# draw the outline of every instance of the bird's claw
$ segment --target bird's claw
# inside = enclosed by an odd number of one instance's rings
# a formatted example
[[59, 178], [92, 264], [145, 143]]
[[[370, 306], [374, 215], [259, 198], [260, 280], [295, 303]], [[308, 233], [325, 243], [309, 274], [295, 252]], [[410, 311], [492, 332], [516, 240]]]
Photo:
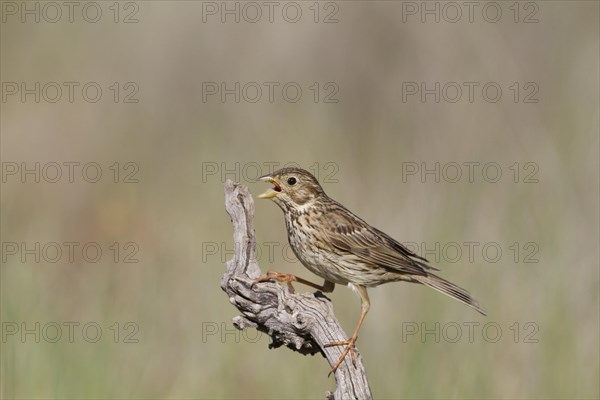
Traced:
[[333, 342], [327, 344], [323, 347], [346, 346], [340, 357], [337, 362], [332, 368], [328, 375], [329, 376], [336, 371], [343, 361], [348, 354], [350, 354], [352, 361], [353, 366], [356, 368], [356, 362], [357, 358], [355, 344], [358, 337], [353, 337], [348, 340]]
[[296, 276], [289, 274], [280, 273], [271, 271], [267, 271], [267, 275], [259, 277], [254, 281], [253, 285], [257, 283], [263, 282], [267, 282], [275, 281], [287, 284], [288, 288], [291, 293], [295, 293], [295, 290], [291, 283], [296, 280]]

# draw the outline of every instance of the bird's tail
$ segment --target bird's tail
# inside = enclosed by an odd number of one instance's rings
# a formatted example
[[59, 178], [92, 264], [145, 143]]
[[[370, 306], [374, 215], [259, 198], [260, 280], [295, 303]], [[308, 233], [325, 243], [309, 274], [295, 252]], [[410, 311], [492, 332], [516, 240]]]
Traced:
[[412, 278], [418, 282], [432, 288], [457, 300], [471, 307], [480, 313], [486, 316], [486, 312], [470, 294], [469, 292], [436, 275], [430, 273], [426, 275], [413, 275]]

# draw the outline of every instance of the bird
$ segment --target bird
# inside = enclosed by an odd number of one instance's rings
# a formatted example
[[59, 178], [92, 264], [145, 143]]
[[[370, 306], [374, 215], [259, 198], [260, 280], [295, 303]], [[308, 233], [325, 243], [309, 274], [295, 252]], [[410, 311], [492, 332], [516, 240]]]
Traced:
[[257, 282], [271, 281], [286, 282], [293, 291], [292, 281], [304, 284], [326, 293], [332, 292], [336, 284], [349, 286], [359, 297], [361, 302], [361, 313], [353, 335], [347, 340], [329, 343], [325, 347], [346, 346], [330, 374], [335, 372], [349, 353], [353, 363], [356, 367], [356, 353], [355, 346], [360, 329], [370, 308], [370, 302], [367, 289], [386, 283], [401, 281], [422, 284], [449, 296], [471, 307], [485, 316], [485, 311], [473, 297], [464, 289], [434, 274], [439, 269], [429, 264], [427, 259], [411, 251], [405, 246], [382, 231], [372, 226], [327, 195], [313, 174], [303, 169], [295, 167], [286, 167], [263, 176], [257, 179], [274, 185], [257, 198], [270, 199], [280, 207], [283, 212], [289, 243], [295, 255], [309, 271], [324, 279], [324, 284], [320, 285], [291, 274], [272, 272], [258, 278]]

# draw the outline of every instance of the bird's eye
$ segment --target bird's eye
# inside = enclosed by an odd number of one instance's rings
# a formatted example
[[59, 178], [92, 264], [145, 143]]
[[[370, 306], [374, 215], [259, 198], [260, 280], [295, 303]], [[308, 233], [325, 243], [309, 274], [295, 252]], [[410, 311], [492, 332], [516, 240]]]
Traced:
[[297, 181], [295, 177], [290, 177], [289, 179], [288, 177], [287, 183], [290, 185], [295, 185]]

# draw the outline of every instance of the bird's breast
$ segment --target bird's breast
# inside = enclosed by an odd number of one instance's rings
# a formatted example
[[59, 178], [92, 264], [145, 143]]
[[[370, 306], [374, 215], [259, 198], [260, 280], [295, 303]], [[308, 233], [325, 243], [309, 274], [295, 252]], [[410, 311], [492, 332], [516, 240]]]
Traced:
[[295, 254], [302, 264], [311, 272], [329, 281], [340, 284], [346, 284], [348, 280], [336, 273], [337, 268], [332, 268], [331, 264], [336, 262], [337, 257], [331, 253], [327, 247], [322, 234], [310, 219], [310, 215], [302, 214], [298, 214], [291, 218], [286, 218], [286, 222], [289, 242]]

